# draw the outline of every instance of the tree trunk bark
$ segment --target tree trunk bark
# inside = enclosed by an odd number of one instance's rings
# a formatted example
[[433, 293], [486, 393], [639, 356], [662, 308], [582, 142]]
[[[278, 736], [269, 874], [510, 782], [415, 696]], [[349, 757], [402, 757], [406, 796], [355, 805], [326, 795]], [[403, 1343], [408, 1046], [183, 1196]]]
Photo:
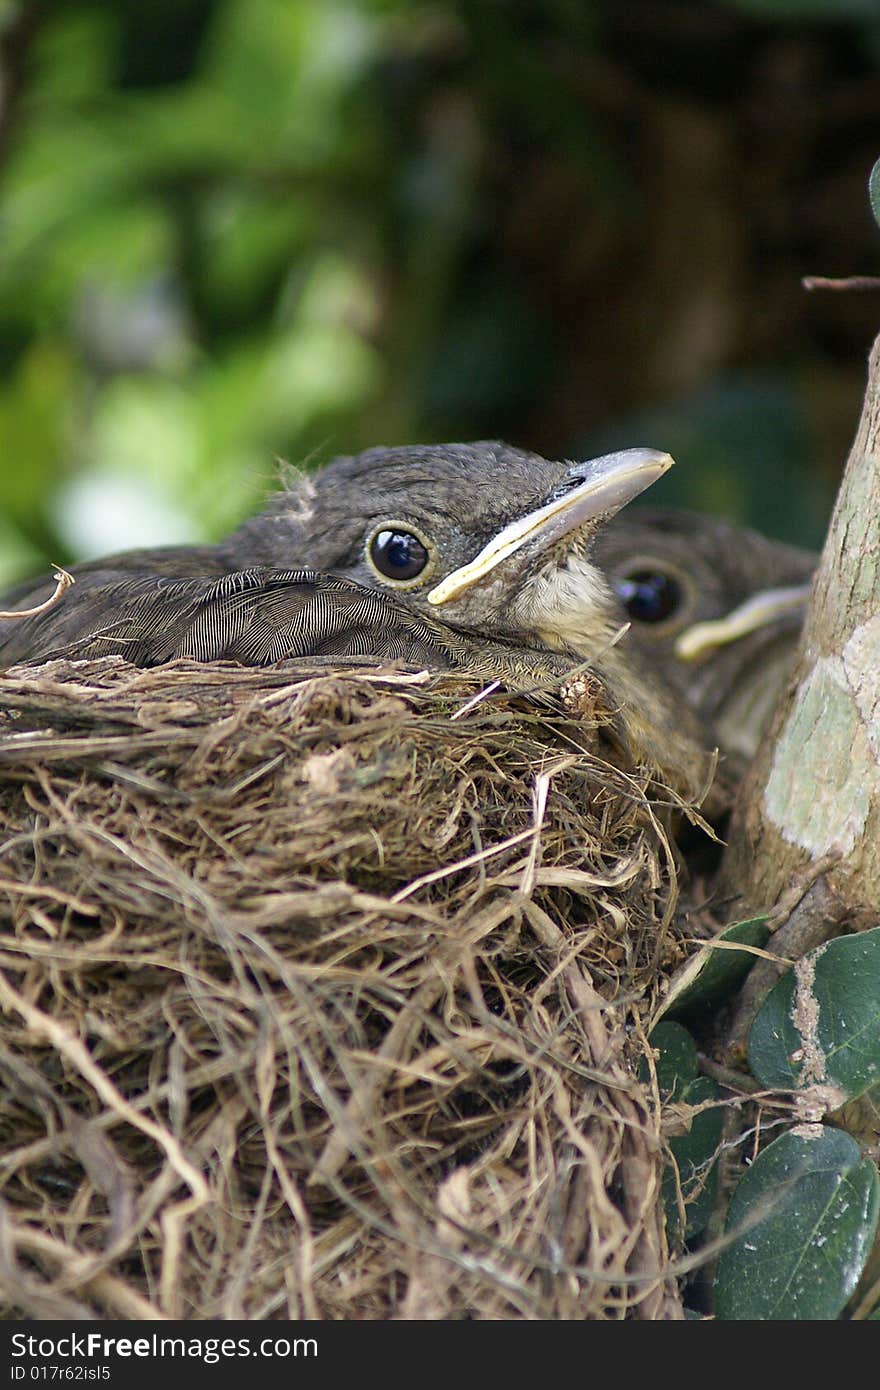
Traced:
[[784, 899], [813, 903], [806, 940], [824, 923], [832, 931], [840, 924], [866, 928], [880, 923], [880, 337], [872, 349], [862, 416], [843, 478], [814, 585], [794, 673], [738, 796], [721, 873], [721, 891], [733, 898], [736, 917], [771, 910]]

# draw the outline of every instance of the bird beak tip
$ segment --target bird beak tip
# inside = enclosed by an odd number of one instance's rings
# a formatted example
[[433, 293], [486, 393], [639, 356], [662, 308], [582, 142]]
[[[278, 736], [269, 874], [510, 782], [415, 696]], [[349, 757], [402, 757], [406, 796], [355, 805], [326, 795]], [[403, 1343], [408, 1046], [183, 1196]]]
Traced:
[[675, 463], [673, 456], [667, 452], [648, 448], [634, 448], [613, 453], [598, 461], [599, 465], [606, 464], [609, 472], [623, 471], [630, 472], [634, 475], [641, 474], [650, 482], [664, 475]]
[[675, 461], [668, 452], [647, 448], [636, 448], [618, 451], [573, 467], [569, 471], [573, 479], [580, 481], [584, 509], [592, 506], [595, 515], [612, 514], [621, 509], [670, 470]]

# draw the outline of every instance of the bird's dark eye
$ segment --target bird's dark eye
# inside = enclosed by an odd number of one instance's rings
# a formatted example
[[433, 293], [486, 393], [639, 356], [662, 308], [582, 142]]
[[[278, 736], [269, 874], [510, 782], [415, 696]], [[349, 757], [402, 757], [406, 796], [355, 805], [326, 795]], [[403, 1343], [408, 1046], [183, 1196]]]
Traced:
[[628, 615], [633, 621], [650, 624], [655, 624], [665, 621], [675, 614], [682, 601], [682, 592], [679, 584], [673, 577], [658, 570], [639, 570], [616, 580], [614, 587]]
[[428, 563], [429, 557], [427, 548], [417, 536], [408, 531], [393, 529], [385, 529], [377, 532], [369, 543], [369, 557], [379, 574], [393, 581], [407, 581], [419, 577]]

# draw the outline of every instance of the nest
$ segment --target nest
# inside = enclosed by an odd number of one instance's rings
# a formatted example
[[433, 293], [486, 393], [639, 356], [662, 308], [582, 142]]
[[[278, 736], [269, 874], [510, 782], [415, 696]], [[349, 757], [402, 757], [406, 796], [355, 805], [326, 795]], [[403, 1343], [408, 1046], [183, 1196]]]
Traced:
[[648, 780], [609, 761], [600, 711], [576, 719], [497, 692], [481, 700], [467, 680], [379, 669], [175, 665], [146, 672], [113, 659], [16, 669], [0, 679], [0, 1194], [0, 1286], [11, 1318], [656, 1318], [681, 1314], [667, 1262], [660, 1195], [663, 1152], [657, 1094], [640, 1079], [647, 1019], [683, 951], [675, 928], [676, 866]]

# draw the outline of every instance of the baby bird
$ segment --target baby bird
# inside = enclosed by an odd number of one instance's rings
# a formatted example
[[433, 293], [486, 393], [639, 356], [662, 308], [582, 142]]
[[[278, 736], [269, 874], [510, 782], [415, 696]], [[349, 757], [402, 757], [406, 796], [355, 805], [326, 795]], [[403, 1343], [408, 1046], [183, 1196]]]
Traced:
[[[723, 745], [742, 754], [752, 744], [766, 700], [753, 694], [774, 686], [766, 673], [788, 669], [778, 632], [796, 633], [814, 557], [687, 513], [616, 517], [618, 512], [673, 465], [669, 455], [649, 449], [629, 450], [576, 464], [552, 462], [494, 441], [377, 450], [335, 460], [312, 477], [298, 477], [260, 513], [215, 547], [142, 549], [77, 567], [75, 589], [45, 613], [0, 622], [0, 662], [39, 660], [51, 655], [119, 652], [144, 665], [186, 654], [264, 661], [306, 652], [403, 657], [437, 667], [456, 666], [522, 688], [559, 677], [585, 662], [603, 684], [633, 755], [662, 769], [671, 780], [691, 787], [701, 774], [705, 751], [724, 727]], [[28, 609], [46, 599], [48, 587], [21, 586], [6, 604]], [[746, 638], [751, 641], [745, 681], [737, 654]]]

